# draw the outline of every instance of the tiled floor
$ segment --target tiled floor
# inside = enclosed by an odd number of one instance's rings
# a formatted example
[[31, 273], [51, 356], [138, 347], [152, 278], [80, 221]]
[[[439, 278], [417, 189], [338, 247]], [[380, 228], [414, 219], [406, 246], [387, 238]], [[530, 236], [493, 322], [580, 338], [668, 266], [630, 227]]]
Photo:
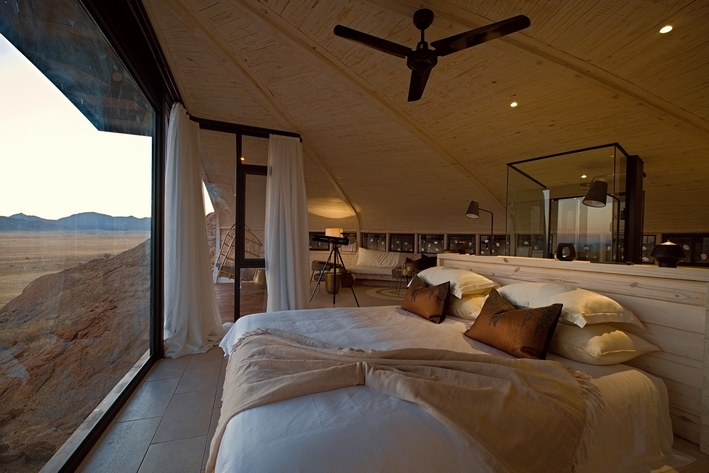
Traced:
[[149, 472], [198, 473], [204, 470], [207, 458], [209, 441], [215, 429], [221, 405], [221, 393], [226, 362], [221, 349], [217, 347], [204, 354], [191, 355], [175, 359], [166, 358], [158, 361], [78, 471], [104, 473], [116, 472], [127, 473], [134, 472], [145, 473]]
[[[158, 361], [79, 469], [83, 472], [112, 473], [147, 473], [151, 472], [182, 473], [199, 473], [204, 471], [208, 455], [209, 443], [216, 427], [221, 405], [221, 395], [226, 364], [222, 349], [216, 347], [205, 354], [191, 355], [176, 359], [163, 359]], [[367, 286], [356, 286], [357, 297], [361, 306], [401, 304], [396, 297], [391, 297], [391, 290]], [[676, 437], [674, 447], [699, 459], [694, 464], [678, 469], [678, 473], [709, 473], [709, 457], [700, 453], [695, 445]], [[310, 307], [332, 307], [332, 296], [319, 287]], [[336, 306], [354, 306], [354, 300], [348, 289], [345, 294], [337, 295]]]

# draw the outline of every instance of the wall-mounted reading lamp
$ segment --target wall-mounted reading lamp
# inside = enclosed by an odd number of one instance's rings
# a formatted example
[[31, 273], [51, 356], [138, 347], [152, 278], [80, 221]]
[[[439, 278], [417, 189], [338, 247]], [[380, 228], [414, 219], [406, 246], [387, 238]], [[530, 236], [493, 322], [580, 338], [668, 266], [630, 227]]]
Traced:
[[466, 217], [471, 218], [479, 218], [480, 211], [488, 212], [491, 216], [491, 227], [489, 245], [490, 254], [492, 254], [492, 248], [494, 225], [494, 215], [491, 211], [484, 209], [480, 208], [478, 201], [472, 200], [469, 205], [466, 213]]
[[592, 182], [582, 202], [586, 206], [598, 208], [605, 207], [607, 198], [610, 197], [615, 200], [618, 204], [617, 226], [616, 233], [616, 248], [614, 261], [620, 261], [619, 252], [617, 248], [620, 237], [620, 215], [621, 211], [620, 206], [621, 203], [619, 198], [613, 195], [608, 193], [608, 183], [605, 179], [595, 178]]
[[591, 184], [582, 202], [586, 206], [599, 208], [606, 206], [606, 200], [608, 195], [608, 182], [603, 179], [594, 179]]

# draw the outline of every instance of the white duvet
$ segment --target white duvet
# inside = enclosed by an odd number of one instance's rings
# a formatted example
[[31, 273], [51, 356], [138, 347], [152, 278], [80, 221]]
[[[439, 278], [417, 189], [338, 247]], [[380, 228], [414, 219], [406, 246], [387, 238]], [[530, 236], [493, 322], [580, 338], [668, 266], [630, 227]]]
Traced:
[[[458, 438], [416, 405], [380, 394], [362, 385], [333, 391], [305, 396], [247, 410], [230, 420], [219, 450], [216, 468], [218, 472], [470, 472], [491, 471], [480, 463]], [[590, 374], [601, 391], [606, 405], [604, 418], [594, 431], [594, 447], [586, 464], [576, 472], [646, 472], [684, 465], [693, 459], [672, 450], [673, 434], [668, 410], [666, 389], [662, 381], [639, 370], [622, 365], [608, 366], [593, 366], [575, 362], [550, 354], [548, 358]], [[227, 355], [243, 334], [258, 328], [273, 327], [302, 334], [343, 347], [380, 350], [409, 347], [439, 348], [472, 353], [482, 352], [505, 357], [510, 355], [462, 336], [470, 323], [450, 317], [438, 326], [396, 307], [372, 307], [304, 310], [250, 315], [239, 319], [220, 344]]]

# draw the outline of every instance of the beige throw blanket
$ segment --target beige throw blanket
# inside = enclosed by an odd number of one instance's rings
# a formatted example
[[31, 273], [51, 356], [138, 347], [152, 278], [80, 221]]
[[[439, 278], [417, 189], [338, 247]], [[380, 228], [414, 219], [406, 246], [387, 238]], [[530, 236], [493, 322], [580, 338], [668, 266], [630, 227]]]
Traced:
[[340, 348], [300, 335], [275, 329], [266, 329], [245, 335], [237, 344], [228, 364], [220, 419], [211, 446], [206, 472], [213, 472], [220, 443], [229, 418], [247, 409], [304, 395], [362, 384], [383, 394], [415, 403], [455, 433], [495, 472], [570, 472], [584, 460], [596, 418], [601, 415], [603, 402], [597, 389], [583, 373], [571, 373], [556, 362], [521, 359], [511, 359], [431, 349], [406, 349], [367, 352]]

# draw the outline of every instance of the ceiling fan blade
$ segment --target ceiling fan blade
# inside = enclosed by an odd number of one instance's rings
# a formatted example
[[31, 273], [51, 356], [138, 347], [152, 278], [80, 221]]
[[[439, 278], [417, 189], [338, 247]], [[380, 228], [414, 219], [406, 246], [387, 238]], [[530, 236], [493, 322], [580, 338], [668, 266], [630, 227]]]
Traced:
[[408, 99], [409, 102], [416, 101], [421, 98], [428, 79], [431, 71], [431, 69], [428, 69], [424, 71], [412, 71], [409, 90]]
[[383, 52], [402, 58], [406, 58], [411, 49], [405, 46], [377, 37], [340, 25], [336, 25], [334, 29], [334, 34], [341, 37], [360, 43]]
[[489, 41], [520, 30], [529, 27], [531, 23], [528, 17], [522, 15], [514, 17], [466, 32], [446, 38], [432, 42], [431, 46], [435, 48], [436, 53], [440, 57]]

